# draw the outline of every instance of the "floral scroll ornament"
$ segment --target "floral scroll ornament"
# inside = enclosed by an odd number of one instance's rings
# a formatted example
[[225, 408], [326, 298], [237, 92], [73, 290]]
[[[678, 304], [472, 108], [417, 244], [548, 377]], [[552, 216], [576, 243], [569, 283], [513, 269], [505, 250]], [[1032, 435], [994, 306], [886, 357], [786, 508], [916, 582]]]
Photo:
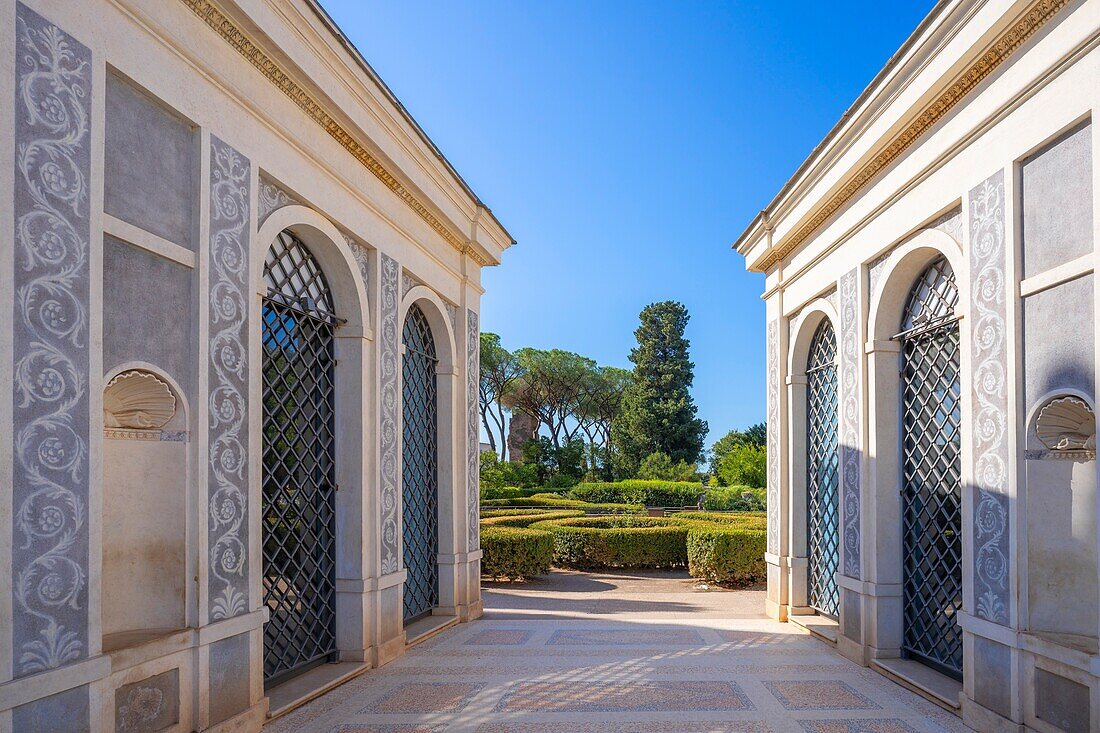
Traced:
[[1005, 299], [1006, 267], [1003, 172], [999, 172], [970, 191], [969, 202], [971, 220], [970, 243], [971, 292], [973, 387], [972, 392], [975, 502], [974, 523], [976, 616], [997, 623], [1008, 623], [1008, 534], [1007, 479], [1008, 448], [1007, 439], [1007, 399], [1006, 304]]
[[247, 490], [247, 353], [244, 330], [247, 322], [246, 291], [248, 280], [249, 161], [219, 139], [211, 138], [211, 185], [210, 390], [209, 397], [210, 431], [209, 465], [210, 469], [209, 528], [210, 536], [211, 616], [215, 619], [231, 618], [247, 610], [247, 552], [246, 548]]
[[773, 319], [767, 323], [766, 342], [767, 382], [767, 552], [778, 555], [779, 547], [779, 404], [779, 319]]
[[860, 578], [861, 539], [860, 534], [860, 508], [861, 466], [859, 440], [860, 425], [859, 334], [858, 278], [860, 273], [857, 268], [842, 276], [840, 288], [841, 362], [841, 397], [842, 401], [841, 422], [841, 452], [843, 467], [843, 511], [844, 575], [856, 579]]
[[380, 362], [381, 402], [380, 446], [381, 488], [380, 495], [381, 517], [381, 570], [384, 575], [399, 571], [398, 542], [397, 497], [398, 465], [397, 420], [398, 398], [397, 390], [398, 368], [398, 292], [401, 268], [395, 260], [383, 254], [381, 258], [381, 286], [380, 290], [381, 312]]
[[480, 345], [479, 315], [472, 310], [467, 309], [467, 448], [468, 536], [468, 545], [470, 552], [480, 547], [479, 508], [480, 446], [479, 405], [479, 367]]
[[12, 497], [14, 514], [12, 590], [16, 678], [58, 667], [86, 656], [88, 530], [87, 526], [89, 386], [88, 382], [89, 192], [90, 156], [88, 115], [91, 89], [91, 53], [72, 38], [21, 4], [17, 4], [16, 173], [15, 188], [14, 457]]

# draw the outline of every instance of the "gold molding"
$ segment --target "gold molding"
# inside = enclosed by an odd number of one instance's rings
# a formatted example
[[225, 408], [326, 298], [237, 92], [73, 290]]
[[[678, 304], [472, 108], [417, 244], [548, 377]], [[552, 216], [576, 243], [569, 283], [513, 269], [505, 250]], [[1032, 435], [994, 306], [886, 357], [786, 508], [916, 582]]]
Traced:
[[217, 33], [257, 69], [276, 87], [385, 185], [458, 252], [469, 256], [483, 267], [489, 263], [471, 245], [442, 222], [379, 161], [318, 103], [209, 0], [182, 0], [198, 17]]
[[973, 64], [962, 73], [908, 125], [891, 140], [873, 159], [868, 162], [802, 226], [762, 258], [758, 267], [765, 271], [791, 253], [875, 176], [887, 167], [922, 136], [1049, 20], [1068, 4], [1068, 0], [1038, 0], [982, 54]]

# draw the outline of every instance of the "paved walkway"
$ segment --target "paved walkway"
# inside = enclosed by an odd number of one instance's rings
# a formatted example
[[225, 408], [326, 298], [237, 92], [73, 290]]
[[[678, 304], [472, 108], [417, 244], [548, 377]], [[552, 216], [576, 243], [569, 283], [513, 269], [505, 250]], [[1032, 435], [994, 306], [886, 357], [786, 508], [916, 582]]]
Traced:
[[373, 670], [266, 727], [264, 733], [544, 733], [783, 733], [936, 733], [968, 731], [957, 718], [873, 672], [848, 661], [794, 625], [776, 623], [762, 616], [763, 591], [708, 591], [679, 574], [650, 576], [553, 572], [547, 581], [529, 585], [487, 584], [485, 619], [449, 629], [381, 669]]

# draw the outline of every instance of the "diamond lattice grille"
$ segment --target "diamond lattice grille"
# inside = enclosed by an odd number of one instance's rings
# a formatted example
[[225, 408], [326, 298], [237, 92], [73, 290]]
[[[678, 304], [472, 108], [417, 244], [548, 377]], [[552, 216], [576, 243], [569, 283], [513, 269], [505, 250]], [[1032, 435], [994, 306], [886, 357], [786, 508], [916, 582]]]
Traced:
[[268, 287], [262, 312], [263, 486], [262, 504], [264, 600], [271, 617], [264, 627], [264, 675], [267, 685], [279, 682], [335, 654], [335, 508], [333, 315], [328, 287], [314, 258], [299, 240], [285, 233], [276, 238], [265, 264], [265, 281]]
[[952, 269], [942, 257], [925, 271], [910, 294], [902, 326], [902, 359], [903, 563], [904, 653], [960, 680], [962, 672], [962, 634], [956, 616], [962, 605], [961, 477], [960, 468], [960, 342], [955, 310], [958, 294]]
[[406, 318], [403, 331], [405, 351], [403, 361], [403, 503], [402, 515], [403, 558], [407, 574], [404, 590], [404, 618], [407, 623], [429, 613], [438, 603], [437, 385], [436, 380], [437, 358], [430, 326], [422, 311], [414, 304]]
[[808, 584], [809, 604], [825, 615], [837, 617], [839, 612], [839, 595], [836, 579], [839, 557], [838, 398], [835, 333], [830, 322], [824, 320], [812, 338], [807, 370], [807, 502]]

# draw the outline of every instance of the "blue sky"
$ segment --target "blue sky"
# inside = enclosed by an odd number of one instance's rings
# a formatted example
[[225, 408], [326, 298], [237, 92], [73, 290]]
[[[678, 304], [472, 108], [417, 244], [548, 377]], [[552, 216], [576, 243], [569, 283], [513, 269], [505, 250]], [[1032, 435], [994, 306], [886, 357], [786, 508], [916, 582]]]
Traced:
[[627, 369], [639, 311], [648, 303], [672, 298], [686, 304], [692, 317], [688, 330], [696, 372], [694, 391], [700, 415], [711, 424], [707, 446], [731, 429], [763, 420], [765, 414], [762, 276], [749, 273], [730, 246], [932, 7], [932, 1], [662, 3], [554, 0], [550, 2], [453, 2], [322, 0], [327, 10], [516, 240], [500, 267], [485, 270], [482, 328], [500, 334], [505, 347], [563, 348]]

